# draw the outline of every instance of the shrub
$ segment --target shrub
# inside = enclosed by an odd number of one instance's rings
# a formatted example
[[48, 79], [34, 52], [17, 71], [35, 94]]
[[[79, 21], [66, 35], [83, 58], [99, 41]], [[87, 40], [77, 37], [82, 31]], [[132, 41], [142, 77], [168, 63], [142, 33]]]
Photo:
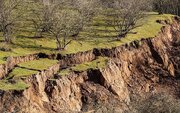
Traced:
[[131, 107], [129, 108], [133, 108], [125, 113], [179, 113], [180, 111], [180, 100], [178, 99], [174, 99], [176, 98], [171, 95], [170, 95], [163, 93], [159, 93], [161, 94], [156, 94], [149, 97], [148, 98], [141, 101], [135, 101], [131, 103]]

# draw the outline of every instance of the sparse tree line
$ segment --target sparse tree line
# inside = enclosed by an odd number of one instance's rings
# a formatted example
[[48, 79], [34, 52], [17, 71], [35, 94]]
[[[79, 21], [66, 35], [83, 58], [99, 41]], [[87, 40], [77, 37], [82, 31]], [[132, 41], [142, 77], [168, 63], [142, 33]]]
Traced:
[[154, 8], [154, 10], [159, 12], [159, 14], [168, 13], [176, 15], [179, 15], [180, 17], [180, 0], [156, 0], [153, 2]]
[[[113, 0], [109, 1], [105, 1], [103, 6], [106, 7], [107, 11], [106, 13], [106, 17], [110, 16], [109, 17], [113, 18], [112, 19], [110, 22], [107, 18], [106, 20], [107, 20], [106, 22], [108, 26], [113, 26], [114, 29], [117, 33], [117, 40], [119, 40], [124, 37], [126, 37], [127, 34], [131, 32], [131, 30], [139, 26], [138, 24], [137, 26], [137, 22], [145, 16], [145, 11], [150, 10], [151, 8], [151, 1], [149, 0]], [[111, 9], [111, 11], [108, 11], [108, 9]]]
[[[43, 37], [44, 32], [45, 33], [51, 35], [56, 38], [57, 45], [57, 49], [60, 50], [65, 48], [71, 41], [72, 40], [66, 40], [70, 37], [76, 37], [86, 24], [92, 19], [95, 14], [95, 12], [97, 5], [95, 2], [97, 0], [52, 0], [54, 1], [45, 0], [0, 0], [0, 29], [3, 34], [4, 40], [8, 43], [12, 43], [12, 37], [14, 29], [18, 23], [22, 18], [28, 21], [32, 21], [31, 22], [35, 32], [35, 34], [34, 34], [36, 38]], [[22, 13], [18, 13], [18, 11], [22, 11], [21, 7], [25, 7], [26, 9], [27, 10]], [[25, 12], [26, 14], [23, 13]]]
[[[8, 43], [12, 43], [12, 38], [14, 33], [18, 26], [18, 22], [24, 19], [30, 21], [34, 30], [34, 37], [38, 38], [43, 36], [44, 34], [48, 34], [55, 37], [57, 45], [57, 49], [60, 50], [64, 49], [73, 39], [75, 39], [88, 23], [91, 22], [94, 16], [103, 10], [104, 14], [107, 18], [111, 16], [111, 20], [105, 19], [107, 25], [111, 25], [117, 33], [117, 40], [119, 40], [127, 35], [134, 28], [138, 27], [137, 22], [145, 16], [145, 12], [153, 8], [161, 13], [166, 13], [171, 12], [179, 15], [179, 0], [149, 0], [0, 0], [0, 31], [3, 33], [4, 41]], [[167, 8], [171, 6], [173, 8]]]

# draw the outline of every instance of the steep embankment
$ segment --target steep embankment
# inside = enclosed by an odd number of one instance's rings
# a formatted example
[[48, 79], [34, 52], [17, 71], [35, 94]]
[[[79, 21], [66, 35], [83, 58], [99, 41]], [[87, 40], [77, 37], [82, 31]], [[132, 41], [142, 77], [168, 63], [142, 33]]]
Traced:
[[[71, 112], [88, 111], [93, 110], [99, 112], [121, 112], [126, 109], [128, 109], [128, 106], [134, 98], [132, 97], [139, 97], [144, 98], [149, 95], [164, 92], [169, 94], [173, 94], [179, 98], [180, 93], [180, 66], [180, 22], [179, 18], [175, 18], [172, 25], [167, 25], [161, 29], [161, 31], [155, 38], [143, 39], [140, 41], [135, 41], [129, 44], [128, 44], [110, 49], [95, 49], [92, 51], [72, 55], [64, 57], [58, 56], [56, 57], [60, 62], [46, 70], [41, 71], [37, 74], [22, 79], [30, 86], [26, 89], [21, 91], [0, 91], [0, 112], [20, 112], [35, 113], [39, 112], [44, 113], [63, 112]], [[61, 76], [57, 73], [62, 67], [65, 68], [72, 65], [94, 60], [98, 56], [102, 56], [111, 58], [106, 65], [100, 68], [91, 69], [81, 72], [71, 70], [71, 72], [66, 76]]]

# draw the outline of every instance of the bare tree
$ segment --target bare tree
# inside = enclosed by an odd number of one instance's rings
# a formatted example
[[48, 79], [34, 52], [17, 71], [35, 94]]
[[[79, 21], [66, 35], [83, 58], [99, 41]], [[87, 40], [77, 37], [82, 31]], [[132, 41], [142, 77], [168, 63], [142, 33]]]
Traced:
[[44, 4], [42, 1], [39, 1], [39, 7], [33, 6], [32, 14], [35, 15], [31, 20], [33, 23], [35, 30], [36, 34], [35, 32], [36, 37], [42, 37], [43, 32], [48, 32], [56, 38], [57, 45], [57, 49], [60, 50], [65, 48], [65, 47], [73, 40], [69, 38], [72, 37], [75, 39], [83, 29], [85, 25], [86, 25], [91, 21], [94, 16], [96, 12], [95, 6], [97, 6], [96, 0], [64, 0], [58, 1], [60, 0], [54, 0], [51, 4], [45, 5]]
[[80, 31], [82, 31], [85, 25], [87, 25], [88, 21], [89, 23], [93, 17], [95, 13], [94, 4], [95, 4], [94, 0], [63, 0], [59, 3], [57, 0], [56, 3], [60, 4], [58, 5], [59, 7], [56, 13], [52, 16], [52, 20], [51, 22], [52, 26], [50, 30], [50, 32], [56, 39], [57, 45], [57, 49], [60, 50], [65, 49], [66, 46], [71, 43], [72, 39], [69, 37], [74, 37], [75, 40], [78, 35], [79, 35]]
[[98, 8], [98, 0], [71, 0], [73, 1], [72, 8], [73, 6], [75, 10], [77, 10], [80, 16], [79, 25], [75, 31], [74, 29], [74, 32], [72, 36], [75, 37], [76, 40], [76, 36], [78, 36], [81, 30], [82, 31], [85, 25], [86, 26], [90, 21], [91, 23], [91, 21], [96, 14], [98, 9], [97, 6]]
[[25, 1], [22, 0], [0, 0], [0, 28], [3, 33], [3, 35], [5, 42], [10, 43], [12, 42], [12, 36], [13, 32], [16, 27], [15, 24], [16, 26], [17, 22], [23, 14], [19, 12], [18, 11], [18, 7], [21, 6], [19, 5]]
[[[108, 4], [107, 14], [106, 15], [107, 19], [105, 19], [108, 26], [112, 26], [117, 33], [117, 38], [118, 40], [124, 37], [133, 29], [137, 27], [137, 22], [144, 17], [144, 11], [147, 7], [148, 6], [146, 2], [148, 1], [140, 0], [115, 0], [112, 2], [113, 1], [109, 2], [112, 4]], [[109, 18], [111, 19], [108, 19]]]
[[50, 29], [52, 25], [52, 20], [53, 20], [52, 18], [54, 14], [55, 16], [55, 12], [56, 13], [58, 9], [58, 5], [44, 5], [44, 3], [43, 2], [40, 2], [36, 3], [32, 3], [34, 4], [31, 4], [35, 6], [31, 6], [31, 16], [34, 17], [30, 19], [31, 23], [32, 21], [33, 27], [35, 30], [35, 37], [37, 37], [41, 38], [43, 35], [43, 33], [47, 32], [45, 33], [49, 32]]
[[54, 15], [52, 23], [52, 28], [51, 26], [50, 32], [56, 39], [57, 45], [57, 49], [60, 50], [65, 49], [65, 48], [72, 40], [67, 38], [73, 35], [73, 34], [79, 25], [80, 16], [78, 12], [71, 10], [64, 9], [58, 12]]

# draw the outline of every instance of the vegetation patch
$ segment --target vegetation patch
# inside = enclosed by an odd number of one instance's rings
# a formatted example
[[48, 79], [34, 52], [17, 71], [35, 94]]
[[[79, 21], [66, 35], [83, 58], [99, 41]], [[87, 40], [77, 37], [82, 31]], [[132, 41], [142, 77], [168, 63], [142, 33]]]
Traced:
[[155, 37], [158, 33], [163, 25], [156, 22], [156, 20], [172, 20], [172, 15], [169, 14], [159, 15], [157, 13], [153, 12], [149, 13], [147, 13], [145, 18], [141, 20], [137, 23], [140, 26], [132, 30], [132, 33], [130, 33], [125, 37], [120, 40], [119, 41], [115, 40], [117, 34], [115, 30], [111, 26], [107, 26], [105, 23], [104, 17], [102, 16], [98, 16], [94, 18], [94, 23], [86, 28], [85, 29], [85, 30], [81, 32], [79, 38], [81, 40], [74, 41], [67, 46], [66, 49], [61, 52], [63, 54], [77, 53], [75, 52], [90, 50], [94, 48], [110, 48], [122, 45], [122, 44], [129, 43], [136, 40], [140, 40], [143, 38], [148, 38]]
[[59, 72], [59, 75], [64, 76], [69, 74], [73, 71], [68, 68], [66, 69], [64, 69]]
[[40, 71], [42, 70], [49, 69], [47, 68], [57, 63], [59, 62], [57, 60], [43, 59], [38, 59], [40, 60], [35, 60], [23, 63], [18, 64], [18, 65], [19, 66], [12, 70], [12, 71], [7, 78], [7, 79], [12, 78], [17, 78], [26, 77], [31, 75], [36, 74]]
[[63, 76], [64, 75], [68, 75], [69, 73], [74, 71], [81, 72], [85, 71], [89, 69], [97, 69], [105, 67], [107, 65], [108, 59], [107, 57], [99, 57], [99, 58], [91, 62], [87, 62], [80, 64], [78, 64], [74, 66], [60, 71], [59, 75]]
[[37, 59], [39, 60], [28, 61], [30, 62], [21, 63], [18, 65], [19, 67], [33, 70], [38, 70], [36, 71], [40, 70], [38, 71], [43, 70], [44, 70], [53, 65], [59, 62], [58, 61], [58, 60], [43, 59]]
[[38, 71], [26, 69], [27, 68], [20, 68], [18, 67], [14, 69], [13, 70], [8, 76], [7, 79], [10, 78], [17, 78], [26, 77], [31, 75], [39, 73], [38, 72]]
[[99, 57], [99, 58], [91, 62], [87, 62], [80, 64], [77, 65], [71, 68], [73, 71], [80, 71], [80, 72], [84, 71], [88, 69], [97, 69], [105, 67], [108, 61], [108, 58], [104, 57]]
[[0, 90], [8, 91], [11, 90], [24, 90], [29, 87], [27, 84], [20, 80], [15, 81], [13, 80], [14, 81], [2, 80], [0, 82]]

